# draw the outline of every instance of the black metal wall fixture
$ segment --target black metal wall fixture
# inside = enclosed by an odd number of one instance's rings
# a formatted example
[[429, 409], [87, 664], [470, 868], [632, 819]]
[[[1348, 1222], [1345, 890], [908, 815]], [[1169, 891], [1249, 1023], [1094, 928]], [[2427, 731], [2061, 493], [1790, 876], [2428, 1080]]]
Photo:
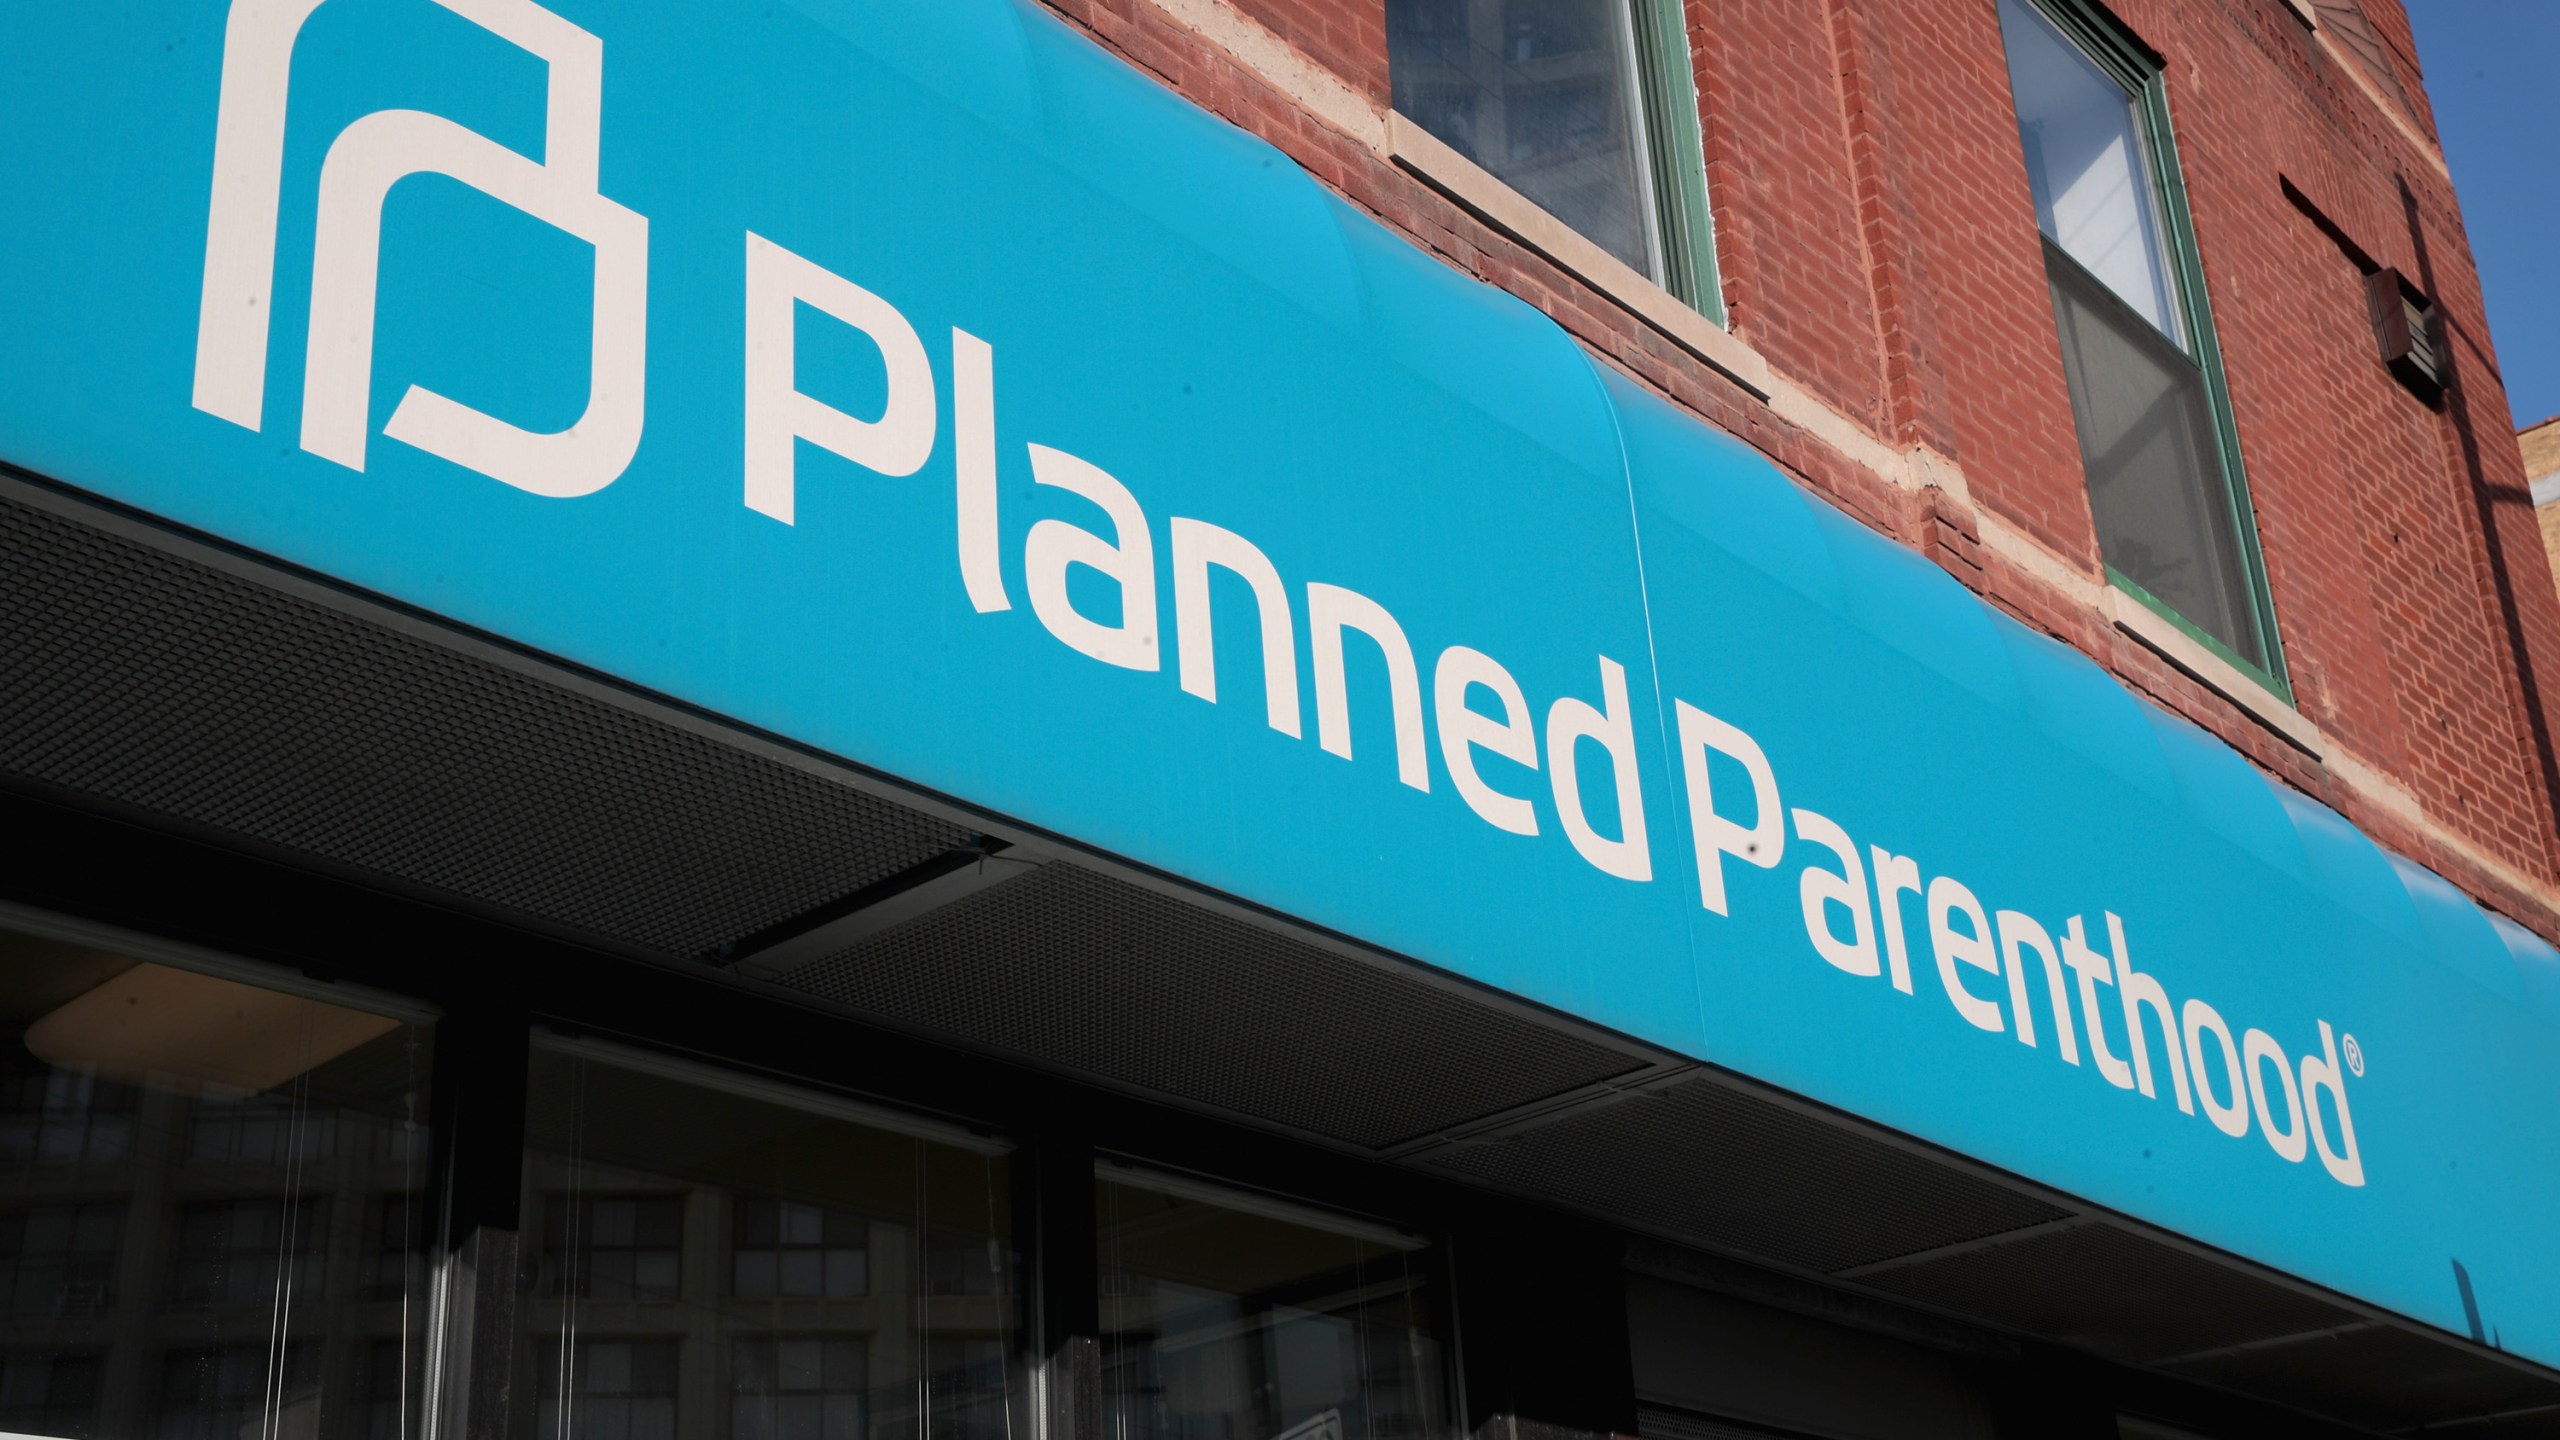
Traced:
[[2441, 399], [2450, 383], [2450, 368], [2443, 353], [2442, 327], [2436, 306], [2409, 278], [2396, 269], [2381, 268], [2367, 276], [2368, 296], [2374, 319], [2381, 361], [2399, 382], [2431, 406]]

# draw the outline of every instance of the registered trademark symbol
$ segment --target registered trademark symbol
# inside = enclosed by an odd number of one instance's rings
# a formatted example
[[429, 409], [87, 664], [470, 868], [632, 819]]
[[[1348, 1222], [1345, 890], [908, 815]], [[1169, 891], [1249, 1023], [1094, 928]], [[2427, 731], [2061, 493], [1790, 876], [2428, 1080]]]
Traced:
[[2365, 1058], [2360, 1044], [2354, 1035], [2350, 1034], [2343, 1037], [2341, 1043], [2344, 1063], [2351, 1074], [2360, 1078], [2365, 1075], [2366, 1067]]

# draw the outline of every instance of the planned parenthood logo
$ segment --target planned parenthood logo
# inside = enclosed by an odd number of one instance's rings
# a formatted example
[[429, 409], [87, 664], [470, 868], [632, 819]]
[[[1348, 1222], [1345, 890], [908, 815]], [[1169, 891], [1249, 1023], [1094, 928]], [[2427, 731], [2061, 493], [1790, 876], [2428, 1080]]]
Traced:
[[[443, 174], [590, 244], [595, 252], [591, 388], [582, 418], [556, 433], [530, 432], [419, 386], [410, 387], [385, 426], [385, 435], [531, 493], [561, 497], [589, 494], [619, 478], [637, 450], [644, 414], [648, 223], [598, 192], [603, 60], [599, 39], [528, 0], [434, 0], [454, 13], [547, 62], [548, 82], [543, 161], [537, 162], [440, 116], [390, 108], [355, 119], [329, 144], [320, 177], [300, 435], [301, 449], [361, 472], [366, 463], [381, 219], [388, 190], [411, 174]], [[226, 29], [193, 398], [195, 407], [255, 431], [261, 429], [291, 60], [301, 29], [323, 0], [235, 0]]]

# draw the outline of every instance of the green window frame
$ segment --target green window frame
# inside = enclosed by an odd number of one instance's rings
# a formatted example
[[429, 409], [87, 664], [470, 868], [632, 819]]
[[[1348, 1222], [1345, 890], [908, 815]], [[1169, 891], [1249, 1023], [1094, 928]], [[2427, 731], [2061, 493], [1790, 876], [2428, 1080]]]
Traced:
[[1713, 220], [1707, 190], [1699, 95], [1687, 39], [1686, 0], [1631, 0], [1640, 98], [1644, 106], [1648, 157], [1652, 166], [1666, 289], [1722, 327], [1726, 322], [1715, 255]]
[[[1572, 203], [1543, 194], [1535, 140], [1526, 154], [1478, 154], [1478, 141], [1503, 150], [1536, 123], [1559, 124], [1555, 115], [1515, 120], [1552, 95], [1552, 84], [1538, 73], [1549, 57], [1532, 53], [1539, 41], [1504, 29], [1518, 18], [1505, 12], [1502, 25], [1489, 25], [1481, 0], [1386, 0], [1391, 82], [1399, 111], [1564, 223], [1614, 253], [1721, 327], [1725, 322], [1707, 188], [1698, 93], [1687, 42], [1685, 0], [1551, 0], [1546, 14], [1527, 23], [1533, 32], [1541, 18], [1576, 37], [1568, 49], [1585, 74], [1602, 38], [1623, 58], [1624, 143], [1636, 151], [1631, 168], [1614, 177], [1616, 202], [1586, 216], [1619, 231], [1619, 244], [1577, 222]], [[1628, 223], [1642, 225], [1650, 258], [1632, 256]], [[1502, 112], [1500, 122], [1483, 119], [1478, 109]], [[1585, 107], [1574, 118], [1587, 125], [1593, 112]]]
[[[2189, 334], [2188, 355], [2200, 371], [2212, 453], [2229, 515], [2240, 574], [2246, 591], [2248, 615], [2265, 658], [2254, 662], [2109, 562], [2105, 569], [2110, 584], [2290, 705], [2293, 700], [2221, 354], [2173, 132], [2164, 63], [2085, 0], [2013, 0], [2048, 19], [2083, 55], [2128, 92], [2146, 149], [2169, 280]], [[2074, 263], [2047, 237], [2046, 251]]]

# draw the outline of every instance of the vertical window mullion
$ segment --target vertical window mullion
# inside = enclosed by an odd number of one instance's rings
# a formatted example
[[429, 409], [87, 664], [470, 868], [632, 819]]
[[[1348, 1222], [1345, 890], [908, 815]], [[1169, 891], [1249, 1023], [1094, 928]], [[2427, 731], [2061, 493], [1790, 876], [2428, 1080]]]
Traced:
[[510, 1418], [507, 1401], [509, 1372], [521, 1374], [515, 1341], [521, 1235], [522, 1142], [530, 1018], [502, 1010], [451, 1016], [439, 1025], [436, 1038], [433, 1138], [429, 1306], [425, 1321], [426, 1356], [420, 1432], [427, 1440], [504, 1435]]
[[1714, 255], [1712, 215], [1707, 198], [1698, 94], [1687, 39], [1684, 0], [1629, 0], [1648, 137], [1665, 287], [1721, 326], [1725, 319]]
[[1626, 120], [1636, 163], [1633, 168], [1638, 210], [1649, 219], [1645, 237], [1648, 264], [1638, 267], [1657, 282], [1671, 289], [1671, 252], [1663, 158], [1662, 118], [1657, 100], [1663, 88], [1660, 58], [1647, 43], [1648, 31], [1635, 12], [1647, 8], [1646, 0], [1626, 0], [1615, 15], [1623, 59], [1621, 83], [1629, 99]]

